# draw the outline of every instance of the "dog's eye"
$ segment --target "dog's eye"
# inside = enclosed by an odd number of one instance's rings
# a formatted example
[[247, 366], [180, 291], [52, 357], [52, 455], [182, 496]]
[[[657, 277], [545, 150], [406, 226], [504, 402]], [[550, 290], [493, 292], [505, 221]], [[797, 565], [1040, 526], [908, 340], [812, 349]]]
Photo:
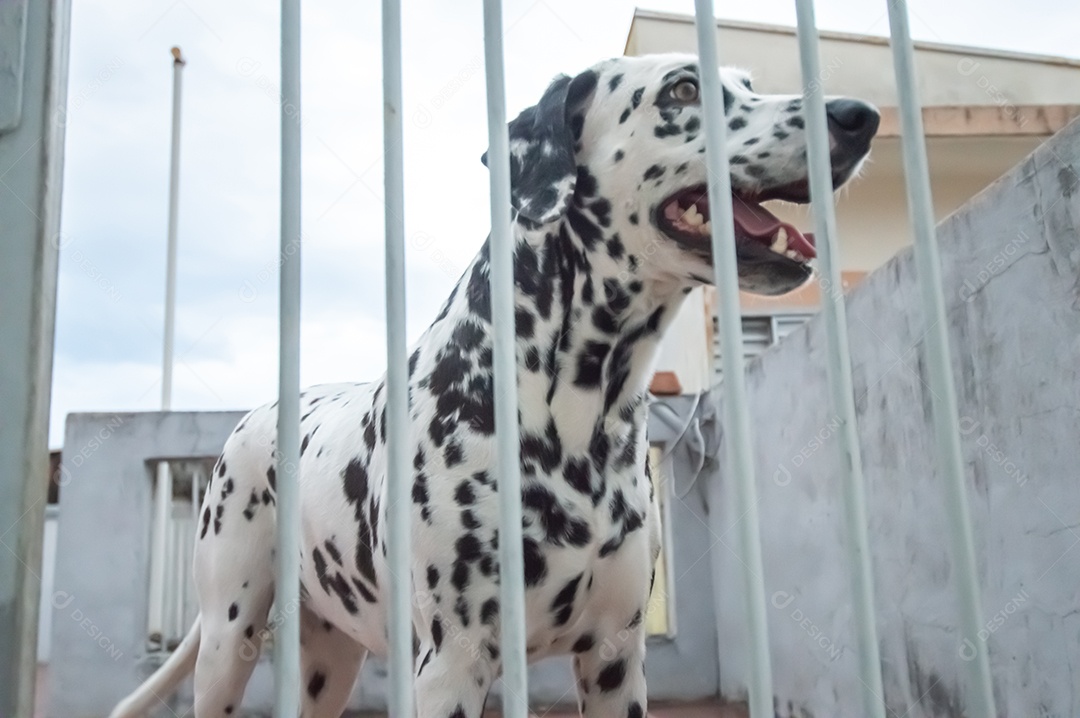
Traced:
[[697, 101], [699, 92], [698, 85], [694, 80], [683, 80], [673, 86], [670, 92], [672, 98], [678, 101], [687, 103]]

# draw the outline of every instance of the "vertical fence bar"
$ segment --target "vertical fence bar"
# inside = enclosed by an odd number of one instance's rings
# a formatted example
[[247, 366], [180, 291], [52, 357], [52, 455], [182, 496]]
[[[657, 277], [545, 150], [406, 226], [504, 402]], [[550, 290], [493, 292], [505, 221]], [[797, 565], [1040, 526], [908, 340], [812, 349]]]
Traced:
[[277, 515], [275, 586], [278, 627], [274, 637], [275, 718], [295, 718], [299, 711], [300, 660], [299, 624], [300, 544], [299, 477], [299, 358], [301, 239], [301, 151], [300, 0], [281, 0], [281, 205], [279, 329], [279, 382], [276, 485]]
[[490, 271], [494, 353], [495, 422], [497, 434], [497, 475], [500, 516], [499, 542], [503, 718], [527, 718], [528, 705], [522, 536], [521, 490], [515, 338], [513, 259], [513, 234], [511, 225], [508, 133], [506, 119], [502, 9], [500, 0], [484, 0], [484, 32], [489, 150], [491, 218], [490, 253]]
[[411, 718], [414, 714], [411, 593], [411, 501], [408, 497], [411, 485], [411, 470], [408, 453], [408, 405], [405, 288], [403, 152], [401, 21], [401, 0], [383, 0], [382, 12], [384, 157], [386, 307], [387, 343], [387, 384], [388, 440], [387, 444], [388, 564], [390, 568], [389, 659], [390, 692], [389, 703], [390, 715], [396, 718]]
[[48, 436], [56, 296], [64, 149], [64, 111], [67, 92], [70, 4], [66, 0], [47, 2], [0, 2], [0, 159], [0, 174], [5, 184], [0, 190], [0, 359], [0, 407], [4, 407], [0, 425], [0, 565], [0, 716], [33, 716], [43, 540], [47, 498]]
[[879, 647], [875, 619], [873, 577], [868, 535], [863, 469], [857, 429], [846, 315], [839, 258], [826, 110], [820, 65], [819, 47], [813, 0], [796, 0], [800, 60], [803, 78], [804, 111], [807, 139], [808, 167], [819, 262], [822, 268], [821, 287], [822, 306], [827, 338], [827, 369], [833, 409], [841, 425], [838, 433], [849, 561], [851, 571], [859, 656], [859, 676], [863, 687], [864, 711], [867, 718], [885, 718]]
[[712, 0], [695, 0], [696, 18], [706, 139], [709, 203], [713, 229], [711, 237], [722, 351], [725, 440], [728, 446], [729, 474], [735, 481], [737, 510], [743, 518], [739, 524], [740, 548], [750, 640], [749, 708], [752, 718], [771, 718], [774, 714], [766, 605], [750, 423], [745, 389], [743, 343], [739, 300], [731, 184], [726, 146], [726, 122], [723, 109], [723, 89], [720, 82], [715, 20]]
[[996, 718], [996, 711], [986, 645], [978, 636], [983, 621], [974, 553], [974, 542], [966, 494], [966, 485], [958, 426], [958, 407], [952, 374], [940, 261], [935, 234], [933, 209], [921, 111], [915, 84], [914, 54], [905, 0], [887, 0], [894, 65], [900, 110], [902, 145], [910, 218], [915, 240], [914, 250], [926, 326], [926, 355], [934, 426], [942, 476], [944, 480], [953, 560], [956, 571], [961, 627], [961, 657], [968, 659], [970, 682], [968, 700], [973, 717]]

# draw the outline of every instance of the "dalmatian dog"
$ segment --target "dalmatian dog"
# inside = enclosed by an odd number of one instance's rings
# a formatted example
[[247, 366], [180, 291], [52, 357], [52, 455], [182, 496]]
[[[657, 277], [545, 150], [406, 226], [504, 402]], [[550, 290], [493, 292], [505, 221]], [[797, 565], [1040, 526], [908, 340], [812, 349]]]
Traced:
[[[659, 544], [659, 519], [646, 459], [646, 392], [658, 343], [688, 291], [713, 281], [699, 64], [693, 55], [609, 59], [575, 76], [555, 78], [538, 103], [509, 124], [511, 159], [527, 647], [530, 661], [557, 654], [572, 654], [581, 713], [589, 718], [646, 715], [645, 616]], [[485, 243], [411, 353], [408, 364], [410, 412], [409, 453], [413, 458], [412, 507], [416, 706], [422, 718], [479, 718], [500, 668], [499, 545], [494, 433], [489, 249]], [[300, 483], [302, 522], [302, 715], [309, 718], [340, 717], [367, 653], [385, 654], [390, 567], [386, 560], [386, 390], [383, 381], [318, 386], [302, 393]], [[113, 712], [114, 718], [143, 715], [194, 669], [195, 716], [218, 718], [236, 714], [268, 627], [286, 607], [274, 608], [275, 403], [250, 411], [227, 440], [203, 503], [193, 566], [202, 613], [172, 657]], [[813, 238], [777, 218], [760, 203], [770, 199], [808, 201], [805, 136], [799, 96], [758, 95], [745, 72], [721, 68], [731, 173], [740, 289], [772, 296], [801, 286], [812, 274]], [[858, 171], [879, 123], [874, 107], [848, 98], [827, 101], [834, 185], [838, 188]]]

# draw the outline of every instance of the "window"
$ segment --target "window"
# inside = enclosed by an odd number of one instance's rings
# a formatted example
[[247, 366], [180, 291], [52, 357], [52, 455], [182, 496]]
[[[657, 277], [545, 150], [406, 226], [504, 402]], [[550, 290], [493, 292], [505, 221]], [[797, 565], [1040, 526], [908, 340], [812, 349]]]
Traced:
[[666, 493], [670, 484], [664, 477], [663, 444], [652, 444], [649, 449], [648, 457], [652, 484], [655, 498], [658, 503], [661, 523], [661, 550], [655, 565], [655, 579], [646, 611], [645, 622], [646, 636], [674, 636], [674, 623], [672, 613], [674, 602], [672, 598], [673, 583], [670, 579], [668, 568], [671, 564], [672, 538], [669, 529], [669, 504]]
[[[765, 315], [742, 315], [743, 345], [744, 358], [750, 359], [757, 356], [811, 319], [816, 314], [808, 312], [804, 313], [789, 313]], [[713, 316], [713, 387], [722, 382], [722, 364], [718, 320]]]

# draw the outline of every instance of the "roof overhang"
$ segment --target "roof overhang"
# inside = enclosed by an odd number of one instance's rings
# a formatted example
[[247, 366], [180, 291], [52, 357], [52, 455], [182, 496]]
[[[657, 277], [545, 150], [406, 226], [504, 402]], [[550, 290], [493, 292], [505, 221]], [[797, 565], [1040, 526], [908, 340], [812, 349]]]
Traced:
[[[922, 108], [922, 119], [926, 137], [1050, 136], [1063, 128], [1072, 120], [1080, 115], [1080, 105], [1072, 104], [1057, 105], [1001, 105], [932, 106]], [[877, 137], [900, 137], [900, 126], [898, 109], [893, 107], [881, 108], [881, 125]]]

